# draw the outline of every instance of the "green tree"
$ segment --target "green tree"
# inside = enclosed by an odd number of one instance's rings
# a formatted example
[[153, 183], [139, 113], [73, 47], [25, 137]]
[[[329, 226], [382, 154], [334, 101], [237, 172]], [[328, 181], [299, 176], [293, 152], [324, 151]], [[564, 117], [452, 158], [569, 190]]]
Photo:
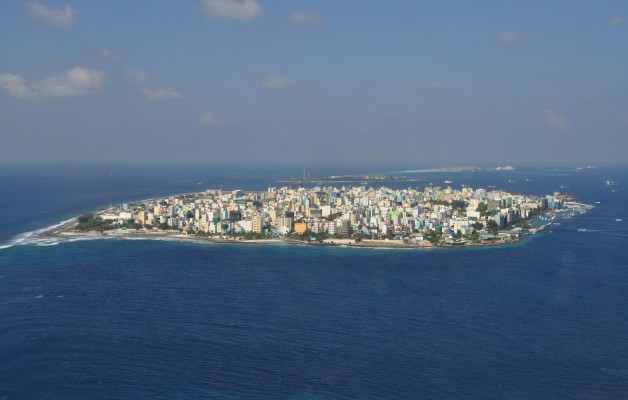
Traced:
[[316, 239], [319, 243], [323, 243], [321, 242], [329, 237], [330, 236], [326, 233], [324, 232], [320, 232], [315, 235]]
[[479, 203], [477, 208], [476, 209], [477, 212], [480, 212], [480, 216], [483, 217], [484, 217], [490, 214], [489, 210], [488, 212], [488, 207], [486, 203]]
[[478, 231], [484, 228], [484, 225], [480, 222], [475, 222], [475, 223], [471, 225], [476, 231]]
[[468, 203], [462, 200], [452, 200], [451, 202], [451, 206], [455, 209], [464, 209], [467, 207]]
[[360, 233], [354, 233], [352, 236], [352, 237], [355, 241], [357, 243], [361, 242], [366, 236], [364, 234]]
[[328, 221], [333, 221], [340, 217], [343, 214], [339, 212], [335, 213], [333, 213], [329, 215], [326, 217]]
[[440, 238], [438, 234], [434, 231], [430, 230], [427, 234], [427, 239], [430, 243], [435, 244], [436, 244], [439, 242]]
[[91, 215], [85, 214], [78, 217], [78, 223], [75, 228], [82, 231], [101, 231], [114, 229], [119, 226], [113, 222], [115, 221], [109, 219], [105, 220], [99, 217], [95, 218]]

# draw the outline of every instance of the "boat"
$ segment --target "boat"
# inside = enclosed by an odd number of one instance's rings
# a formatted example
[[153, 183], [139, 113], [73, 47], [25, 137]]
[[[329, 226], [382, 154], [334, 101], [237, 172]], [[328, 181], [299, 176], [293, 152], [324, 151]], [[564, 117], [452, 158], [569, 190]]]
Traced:
[[578, 231], [576, 232], [587, 232], [587, 229], [585, 228], [581, 228], [576, 230]]

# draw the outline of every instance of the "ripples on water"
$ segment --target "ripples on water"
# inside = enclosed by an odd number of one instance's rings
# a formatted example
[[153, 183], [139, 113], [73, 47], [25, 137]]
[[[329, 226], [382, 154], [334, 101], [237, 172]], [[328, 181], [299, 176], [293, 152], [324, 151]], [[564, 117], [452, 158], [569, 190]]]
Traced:
[[599, 197], [602, 205], [587, 218], [564, 221], [547, 233], [512, 247], [467, 250], [405, 251], [275, 245], [226, 245], [160, 241], [90, 240], [47, 246], [21, 245], [0, 249], [0, 398], [16, 399], [209, 398], [215, 399], [266, 398], [280, 399], [551, 398], [625, 398], [628, 388], [627, 367], [628, 323], [624, 315], [628, 297], [628, 257], [624, 237], [577, 232], [577, 228], [623, 233], [627, 207], [626, 197]]

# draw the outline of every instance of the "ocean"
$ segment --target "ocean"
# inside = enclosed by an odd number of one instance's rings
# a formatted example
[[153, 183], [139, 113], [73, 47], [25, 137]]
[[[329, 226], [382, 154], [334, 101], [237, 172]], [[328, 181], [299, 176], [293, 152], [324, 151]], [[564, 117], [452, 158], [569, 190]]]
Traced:
[[599, 167], [575, 172], [575, 166], [519, 167], [514, 171], [404, 172], [416, 166], [311, 166], [310, 176], [387, 173], [415, 177], [418, 181], [386, 183], [396, 187], [439, 185], [486, 187], [540, 195], [560, 190], [598, 207], [589, 214], [552, 226], [542, 233], [513, 245], [488, 248], [423, 250], [350, 248], [276, 244], [240, 245], [158, 240], [34, 240], [30, 233], [99, 207], [155, 196], [197, 191], [209, 188], [263, 190], [283, 178], [302, 175], [303, 166], [213, 165], [0, 165], [0, 399], [536, 399], [625, 399], [628, 395], [628, 167]]

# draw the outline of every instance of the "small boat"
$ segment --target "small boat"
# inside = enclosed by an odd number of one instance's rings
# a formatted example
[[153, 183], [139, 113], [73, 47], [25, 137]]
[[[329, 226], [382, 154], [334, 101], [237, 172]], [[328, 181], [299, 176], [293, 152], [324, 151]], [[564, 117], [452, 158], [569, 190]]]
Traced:
[[587, 229], [583, 228], [579, 228], [581, 229], [577, 229], [577, 232], [582, 232], [580, 233], [584, 232], [587, 232]]
[[620, 218], [616, 218], [615, 221], [618, 222], [622, 222], [622, 219]]

